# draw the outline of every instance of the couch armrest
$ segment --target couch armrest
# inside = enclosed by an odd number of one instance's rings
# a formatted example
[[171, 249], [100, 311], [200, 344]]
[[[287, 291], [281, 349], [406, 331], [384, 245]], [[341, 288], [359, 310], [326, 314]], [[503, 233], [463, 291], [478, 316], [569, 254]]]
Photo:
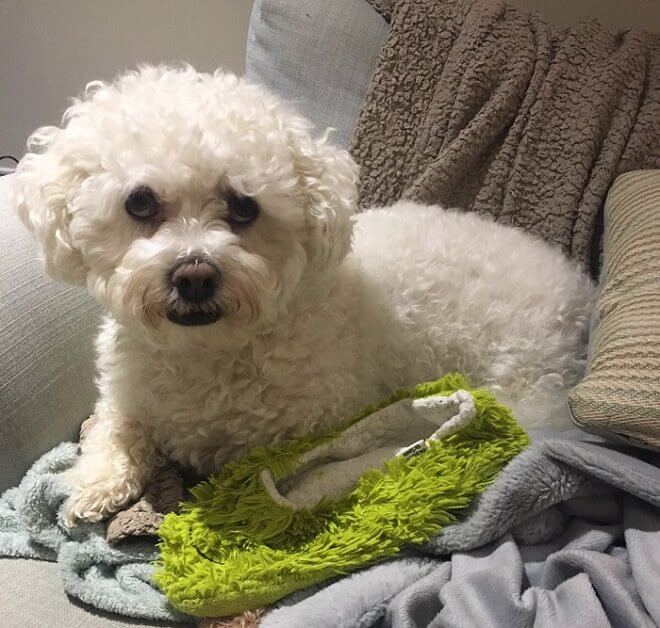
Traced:
[[366, 0], [256, 0], [251, 16], [246, 54], [246, 73], [249, 79], [262, 84], [293, 104], [314, 123], [318, 132], [322, 134], [328, 126], [337, 129], [332, 138], [334, 143], [347, 148], [382, 46], [388, 31], [388, 24]]
[[12, 176], [0, 177], [0, 492], [17, 483], [36, 458], [59, 442], [76, 438], [79, 425], [90, 413], [95, 397], [93, 362], [93, 341], [99, 318], [99, 309], [83, 290], [56, 283], [45, 276], [38, 261], [36, 245], [9, 205], [8, 191]]

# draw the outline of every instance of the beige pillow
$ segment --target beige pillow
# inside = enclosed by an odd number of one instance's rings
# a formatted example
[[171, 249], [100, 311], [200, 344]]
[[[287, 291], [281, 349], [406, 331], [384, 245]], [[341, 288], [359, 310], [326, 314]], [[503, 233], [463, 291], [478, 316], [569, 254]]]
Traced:
[[622, 437], [633, 443], [660, 449], [660, 170], [630, 172], [617, 178], [607, 198], [605, 212], [606, 217], [603, 286], [596, 310], [591, 342], [591, 359], [586, 378], [570, 392], [569, 401], [575, 422], [588, 431], [607, 436]]

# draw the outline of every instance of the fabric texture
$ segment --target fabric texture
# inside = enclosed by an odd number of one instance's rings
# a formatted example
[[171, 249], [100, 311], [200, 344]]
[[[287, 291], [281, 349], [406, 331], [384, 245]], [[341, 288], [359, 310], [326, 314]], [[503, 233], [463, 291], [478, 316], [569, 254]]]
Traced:
[[166, 514], [177, 511], [179, 503], [184, 498], [184, 479], [176, 466], [167, 466], [158, 470], [155, 476], [146, 487], [144, 492], [138, 501], [113, 515], [107, 523], [106, 532], [106, 539], [109, 544], [116, 544], [127, 539], [141, 537], [150, 537], [154, 540]]
[[[453, 374], [407, 391], [403, 389], [377, 407], [368, 407], [340, 430], [324, 436], [303, 438], [273, 449], [257, 448], [241, 461], [227, 464], [220, 474], [192, 489], [194, 500], [181, 505], [181, 514], [169, 514], [159, 530], [161, 561], [155, 578], [175, 607], [195, 615], [229, 615], [270, 604], [294, 591], [398, 554], [405, 545], [423, 542], [460, 516], [469, 504], [494, 479], [501, 468], [528, 444], [528, 439], [507, 408], [498, 403], [488, 390], [471, 388], [463, 376]], [[271, 489], [275, 483], [291, 484], [292, 475], [302, 474], [315, 489], [328, 485], [307, 467], [321, 457], [326, 477], [340, 481], [345, 493], [325, 492], [303, 508]], [[402, 424], [433, 435], [411, 455], [394, 455], [399, 445], [411, 441], [399, 440]], [[365, 467], [352, 490], [344, 485], [342, 475], [325, 462], [360, 464], [371, 451], [378, 456]], [[451, 404], [416, 403], [435, 400], [438, 396], [456, 401], [451, 417], [444, 412]], [[439, 438], [447, 430], [447, 436], [436, 441], [436, 418], [440, 418]], [[467, 426], [461, 419], [471, 415]], [[265, 482], [266, 472], [273, 480]]]
[[597, 273], [604, 197], [616, 176], [630, 170], [660, 168], [660, 36], [635, 30], [612, 36], [595, 21], [586, 21], [564, 31], [553, 30], [540, 16], [517, 9], [500, 0], [382, 0], [375, 4], [390, 21], [389, 33], [358, 121], [351, 149], [361, 167], [360, 201], [363, 207], [387, 205], [403, 198], [471, 210], [522, 228], [558, 246], [593, 274]]
[[387, 31], [386, 21], [364, 0], [306, 0], [303, 5], [297, 0], [256, 0], [251, 17], [246, 55], [246, 75], [252, 80], [267, 87], [291, 103], [314, 123], [319, 134], [323, 133], [328, 127], [336, 129], [332, 136], [333, 143], [347, 148], [366, 91]]
[[12, 176], [0, 177], [0, 492], [17, 484], [34, 461], [41, 455], [62, 441], [76, 438], [80, 424], [91, 412], [96, 395], [93, 377], [93, 340], [99, 319], [99, 309], [83, 290], [55, 283], [44, 275], [39, 264], [36, 242], [20, 222], [9, 205], [8, 192]]
[[609, 193], [606, 205], [605, 250], [602, 289], [596, 308], [594, 328], [591, 335], [591, 357], [587, 377], [569, 394], [569, 402], [575, 421], [584, 429], [605, 435], [619, 436], [640, 444], [660, 449], [660, 170], [629, 173], [618, 178]]
[[200, 620], [199, 628], [256, 628], [259, 624], [264, 612], [262, 608], [256, 611], [247, 611], [239, 616], [228, 618], [208, 618]]
[[598, 627], [660, 626], [660, 605], [656, 590], [660, 568], [660, 456], [647, 451], [643, 461], [626, 448], [606, 445], [582, 433], [541, 439], [512, 461], [474, 505], [467, 519], [448, 527], [422, 549], [427, 556], [411, 555], [367, 569], [322, 588], [311, 588], [285, 600], [261, 620], [264, 628], [359, 626], [397, 627], [408, 626], [583, 626]]
[[78, 454], [78, 446], [72, 443], [63, 443], [43, 456], [32, 466], [19, 486], [8, 490], [0, 498], [0, 556], [28, 558], [57, 562], [64, 591], [78, 600], [101, 610], [143, 619], [166, 620], [172, 623], [190, 623], [191, 618], [175, 611], [152, 582], [153, 568], [151, 562], [157, 558], [158, 552], [154, 542], [137, 541], [121, 547], [111, 547], [105, 539], [105, 527], [103, 523], [81, 524], [73, 528], [66, 528], [63, 523], [62, 507], [68, 493], [58, 474], [73, 465]]

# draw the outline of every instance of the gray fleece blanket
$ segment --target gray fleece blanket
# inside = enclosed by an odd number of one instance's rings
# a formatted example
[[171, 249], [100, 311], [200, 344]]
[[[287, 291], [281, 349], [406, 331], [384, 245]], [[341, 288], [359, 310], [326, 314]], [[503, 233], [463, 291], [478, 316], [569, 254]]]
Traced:
[[389, 32], [357, 123], [351, 150], [361, 167], [361, 206], [383, 206], [404, 198], [470, 210], [522, 228], [562, 248], [564, 252], [594, 274], [598, 266], [604, 198], [615, 177], [627, 171], [660, 167], [660, 36], [633, 30], [613, 35], [592, 19], [565, 30], [553, 29], [542, 17], [521, 10], [501, 0], [369, 0], [390, 22]]
[[334, 628], [338, 626], [387, 627], [449, 626], [471, 628], [526, 626], [551, 627], [585, 626], [591, 628], [660, 626], [660, 455], [610, 446], [576, 433], [572, 439], [554, 438], [539, 441], [512, 462], [475, 505], [468, 519], [447, 529], [421, 551], [367, 569], [318, 589], [300, 592], [266, 615], [261, 624], [264, 628]]

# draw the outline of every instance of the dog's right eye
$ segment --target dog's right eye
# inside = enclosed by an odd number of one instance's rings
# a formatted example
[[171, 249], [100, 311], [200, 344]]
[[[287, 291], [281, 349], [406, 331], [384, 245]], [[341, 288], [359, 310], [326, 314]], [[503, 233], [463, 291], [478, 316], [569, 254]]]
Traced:
[[145, 221], [154, 218], [159, 212], [159, 202], [153, 190], [145, 185], [132, 191], [126, 199], [124, 204], [126, 212], [135, 219], [141, 221]]

